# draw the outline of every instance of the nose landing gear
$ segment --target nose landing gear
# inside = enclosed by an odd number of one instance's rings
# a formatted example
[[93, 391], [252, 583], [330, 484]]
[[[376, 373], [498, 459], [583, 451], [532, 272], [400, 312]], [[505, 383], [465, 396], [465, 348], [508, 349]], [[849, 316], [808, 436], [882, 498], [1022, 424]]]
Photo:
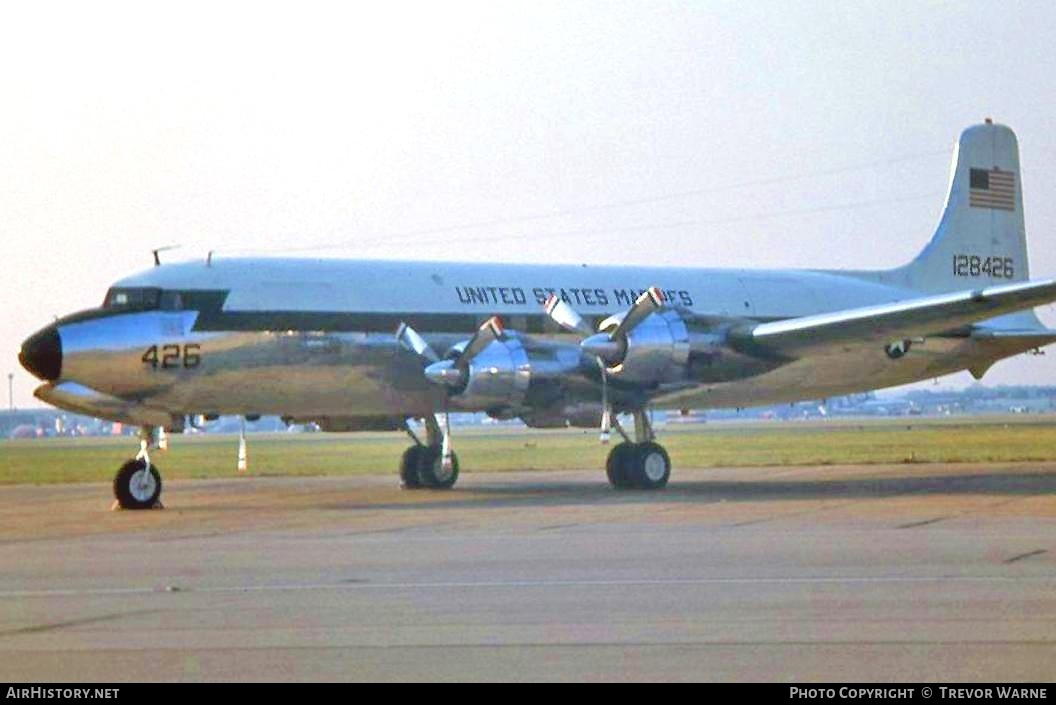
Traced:
[[136, 457], [124, 463], [118, 471], [113, 481], [113, 489], [115, 498], [114, 509], [138, 510], [156, 508], [163, 508], [160, 499], [162, 488], [162, 481], [158, 468], [151, 463], [149, 449], [154, 445], [156, 428], [152, 427], [143, 427], [140, 431], [140, 450]]

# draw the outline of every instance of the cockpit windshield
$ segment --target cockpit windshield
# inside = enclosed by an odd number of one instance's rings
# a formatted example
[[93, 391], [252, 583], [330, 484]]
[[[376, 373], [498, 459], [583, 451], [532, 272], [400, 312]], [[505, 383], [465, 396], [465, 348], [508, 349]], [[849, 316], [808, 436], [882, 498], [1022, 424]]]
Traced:
[[138, 310], [153, 310], [159, 308], [161, 296], [161, 290], [156, 288], [121, 288], [115, 287], [108, 291], [104, 304], [104, 308], [124, 308]]

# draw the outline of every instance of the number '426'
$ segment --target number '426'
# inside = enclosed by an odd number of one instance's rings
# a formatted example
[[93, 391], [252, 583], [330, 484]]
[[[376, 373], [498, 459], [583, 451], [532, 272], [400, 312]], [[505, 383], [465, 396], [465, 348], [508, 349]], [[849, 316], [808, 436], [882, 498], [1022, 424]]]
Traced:
[[182, 346], [175, 344], [160, 345], [153, 345], [142, 354], [141, 361], [145, 364], [150, 365], [152, 369], [173, 369], [184, 368], [188, 369], [197, 367], [201, 361], [200, 344], [186, 344]]

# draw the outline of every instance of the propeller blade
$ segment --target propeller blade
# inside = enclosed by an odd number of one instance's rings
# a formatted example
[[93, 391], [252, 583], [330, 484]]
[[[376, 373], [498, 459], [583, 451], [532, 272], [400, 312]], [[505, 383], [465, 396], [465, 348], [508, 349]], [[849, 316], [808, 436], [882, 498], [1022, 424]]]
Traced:
[[632, 330], [651, 314], [661, 309], [664, 304], [664, 296], [657, 287], [651, 287], [639, 296], [620, 322], [616, 329], [612, 331], [609, 337], [613, 340], [618, 340]]
[[501, 320], [498, 316], [493, 316], [483, 323], [467, 344], [454, 363], [457, 368], [465, 369], [472, 360], [491, 343], [503, 339], [504, 335], [504, 330]]
[[437, 362], [440, 358], [424, 339], [420, 334], [419, 334], [405, 322], [401, 322], [396, 333], [396, 338], [399, 344], [405, 348], [414, 352], [432, 362]]
[[577, 333], [585, 337], [591, 335], [595, 332], [574, 309], [566, 302], [555, 294], [551, 294], [543, 304], [544, 310], [548, 316], [558, 325], [566, 331]]

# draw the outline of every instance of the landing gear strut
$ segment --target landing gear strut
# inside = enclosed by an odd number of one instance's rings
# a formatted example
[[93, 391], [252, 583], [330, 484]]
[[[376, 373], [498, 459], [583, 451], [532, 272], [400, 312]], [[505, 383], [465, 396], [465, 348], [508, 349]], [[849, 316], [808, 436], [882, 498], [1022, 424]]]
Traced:
[[655, 442], [655, 435], [645, 409], [634, 411], [635, 442], [630, 442], [622, 428], [617, 424], [616, 429], [624, 437], [625, 441], [613, 447], [607, 459], [606, 470], [608, 478], [613, 487], [617, 489], [630, 489], [653, 490], [664, 488], [669, 480], [671, 468], [669, 456], [662, 446]]
[[136, 457], [124, 463], [118, 471], [112, 484], [117, 506], [123, 509], [135, 510], [161, 507], [160, 499], [162, 488], [162, 481], [158, 468], [151, 463], [149, 450], [154, 444], [156, 428], [152, 427], [143, 427], [140, 431], [140, 450]]
[[454, 486], [457, 481], [459, 473], [458, 457], [450, 447], [450, 432], [446, 415], [441, 415], [442, 423], [434, 416], [425, 417], [426, 443], [422, 442], [409, 426], [404, 426], [407, 432], [415, 442], [402, 456], [400, 467], [401, 486], [405, 489], [429, 488], [434, 489], [448, 489]]

